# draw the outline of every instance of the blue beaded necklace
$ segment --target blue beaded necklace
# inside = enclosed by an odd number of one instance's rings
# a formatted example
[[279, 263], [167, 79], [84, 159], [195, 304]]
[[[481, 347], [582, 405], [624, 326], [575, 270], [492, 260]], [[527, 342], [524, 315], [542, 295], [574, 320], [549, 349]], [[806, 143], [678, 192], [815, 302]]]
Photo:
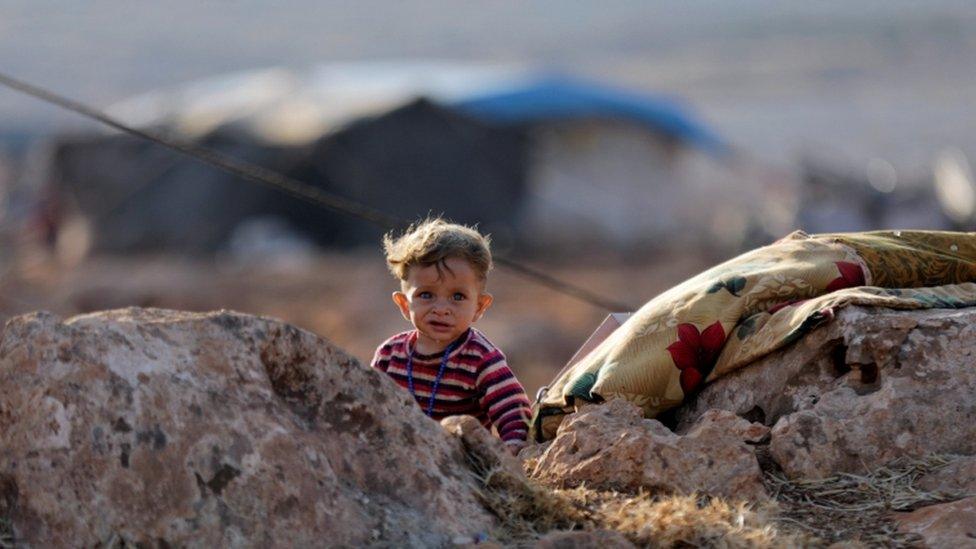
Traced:
[[[446, 369], [447, 363], [450, 355], [459, 343], [456, 339], [446, 347], [432, 388], [427, 407], [425, 412], [427, 416], [432, 417], [433, 407], [437, 391]], [[415, 345], [410, 351], [406, 364], [408, 385], [409, 391], [416, 401], [417, 398], [414, 387], [413, 370], [413, 362]]]

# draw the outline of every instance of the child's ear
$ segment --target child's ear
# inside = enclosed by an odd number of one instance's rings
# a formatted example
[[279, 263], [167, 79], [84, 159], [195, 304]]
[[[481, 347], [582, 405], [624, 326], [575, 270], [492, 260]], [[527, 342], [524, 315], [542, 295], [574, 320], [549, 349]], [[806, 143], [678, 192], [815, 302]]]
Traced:
[[477, 299], [478, 303], [478, 307], [475, 314], [474, 321], [479, 320], [488, 309], [491, 305], [493, 301], [493, 295], [486, 293], [481, 293]]
[[404, 318], [408, 321], [411, 321], [409, 311], [409, 301], [405, 293], [401, 291], [397, 291], [392, 294], [392, 299], [399, 309]]

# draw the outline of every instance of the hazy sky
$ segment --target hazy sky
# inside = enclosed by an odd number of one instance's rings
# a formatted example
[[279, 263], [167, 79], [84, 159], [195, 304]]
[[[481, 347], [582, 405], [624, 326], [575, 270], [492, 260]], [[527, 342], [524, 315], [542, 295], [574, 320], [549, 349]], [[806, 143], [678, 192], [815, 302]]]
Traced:
[[[159, 2], [61, 0], [0, 0], [0, 70], [102, 107], [133, 94], [220, 73], [284, 64], [299, 67], [336, 60], [429, 58], [504, 61], [561, 67], [650, 91], [659, 91], [683, 98], [730, 140], [771, 159], [794, 155], [799, 147], [835, 147], [859, 156], [877, 154], [897, 157], [907, 163], [922, 163], [933, 149], [956, 142], [976, 142], [976, 115], [971, 98], [976, 96], [976, 2], [899, 0], [807, 2], [744, 0], [711, 1], [465, 2], [430, 0], [336, 2], [332, 1], [174, 0]], [[81, 124], [75, 117], [0, 89], [0, 130], [49, 128]]]

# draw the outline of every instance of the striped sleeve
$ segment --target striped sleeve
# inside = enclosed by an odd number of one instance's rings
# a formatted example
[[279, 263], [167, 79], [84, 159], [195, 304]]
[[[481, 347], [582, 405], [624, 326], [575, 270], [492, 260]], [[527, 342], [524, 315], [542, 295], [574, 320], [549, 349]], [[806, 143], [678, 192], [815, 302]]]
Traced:
[[393, 352], [393, 346], [389, 340], [378, 347], [371, 362], [371, 367], [386, 373], [388, 370]]
[[481, 371], [477, 379], [477, 386], [480, 397], [481, 408], [486, 411], [493, 426], [497, 429], [499, 436], [507, 445], [522, 446], [527, 438], [529, 419], [531, 414], [529, 401], [524, 389], [507, 364], [504, 356], [498, 349], [492, 349], [484, 358]]

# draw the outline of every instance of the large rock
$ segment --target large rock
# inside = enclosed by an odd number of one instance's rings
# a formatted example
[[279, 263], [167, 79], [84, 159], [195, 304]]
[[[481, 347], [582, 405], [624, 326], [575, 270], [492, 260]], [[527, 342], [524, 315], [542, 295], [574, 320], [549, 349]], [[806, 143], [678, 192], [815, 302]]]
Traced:
[[639, 407], [620, 399], [614, 399], [603, 405], [585, 407], [565, 420], [560, 426], [556, 436], [546, 448], [523, 452], [530, 475], [549, 484], [563, 487], [585, 485], [590, 488], [632, 491], [643, 488], [658, 492], [685, 494], [702, 492], [739, 499], [758, 500], [766, 498], [761, 471], [753, 449], [746, 442], [759, 442], [768, 432], [768, 428], [742, 419], [731, 413], [717, 410], [705, 414], [685, 436], [678, 436], [656, 420], [643, 418]]
[[966, 456], [953, 461], [944, 467], [938, 469], [922, 477], [918, 482], [918, 487], [925, 491], [968, 496], [976, 496], [976, 456]]
[[770, 449], [773, 458], [789, 476], [820, 478], [840, 472], [860, 472], [903, 456], [918, 457], [931, 453], [975, 454], [976, 450], [976, 315], [975, 309], [904, 311], [851, 307], [841, 310], [833, 322], [809, 334], [796, 343], [710, 385], [695, 399], [677, 412], [678, 430], [687, 430], [706, 409], [720, 408], [772, 426]]
[[920, 534], [926, 546], [935, 549], [952, 549], [976, 547], [976, 496], [954, 502], [924, 507], [909, 513], [893, 513], [892, 515], [900, 532]]
[[499, 488], [515, 492], [524, 491], [527, 487], [527, 480], [519, 460], [506, 448], [504, 443], [487, 429], [472, 415], [446, 417], [441, 422], [442, 427], [448, 432], [458, 437], [465, 450], [474, 472], [490, 479], [491, 488]]
[[409, 396], [384, 375], [359, 364], [321, 338], [277, 321], [232, 313], [194, 314], [157, 310], [128, 309], [80, 316], [64, 322], [44, 312], [16, 318], [7, 323], [0, 345], [0, 514], [17, 539], [35, 546], [93, 546], [108, 543], [207, 546], [264, 545], [303, 546], [341, 545], [434, 546], [474, 537], [492, 529], [495, 519], [478, 503], [478, 483], [468, 468], [463, 442], [424, 416]]

